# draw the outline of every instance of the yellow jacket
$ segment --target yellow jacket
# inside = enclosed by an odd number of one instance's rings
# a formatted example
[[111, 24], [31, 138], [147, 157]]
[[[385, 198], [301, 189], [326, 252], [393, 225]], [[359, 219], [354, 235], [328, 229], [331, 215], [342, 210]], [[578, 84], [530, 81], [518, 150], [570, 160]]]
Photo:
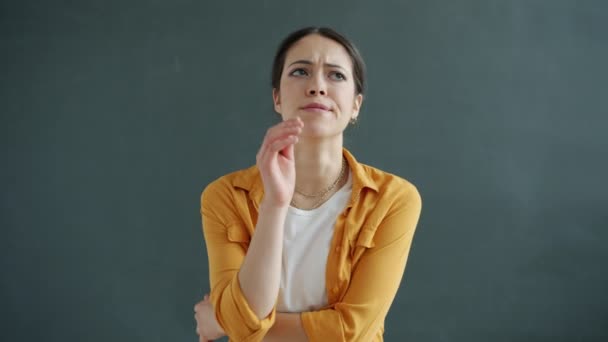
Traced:
[[[343, 153], [352, 171], [352, 195], [345, 209], [337, 219], [326, 268], [326, 286], [329, 304], [319, 311], [303, 312], [301, 316], [303, 327], [310, 341], [382, 341], [385, 318], [398, 289], [404, 272], [411, 244], [421, 209], [421, 198], [415, 186], [402, 178], [357, 162], [350, 152], [344, 148]], [[217, 320], [232, 341], [261, 341], [274, 323], [276, 316], [276, 305], [267, 318], [260, 320], [250, 308], [240, 288], [237, 274], [243, 261], [256, 225], [259, 205], [262, 199], [264, 190], [257, 166], [224, 175], [208, 185], [201, 195], [201, 211], [203, 231], [208, 253], [211, 291], [210, 295]]]

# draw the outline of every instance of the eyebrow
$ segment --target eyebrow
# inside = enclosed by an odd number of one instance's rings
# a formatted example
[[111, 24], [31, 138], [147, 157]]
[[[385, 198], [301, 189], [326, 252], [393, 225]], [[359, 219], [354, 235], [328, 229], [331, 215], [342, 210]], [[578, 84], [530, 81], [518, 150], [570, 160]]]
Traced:
[[[297, 60], [289, 65], [288, 67], [289, 67], [295, 64], [301, 64], [312, 65], [314, 64], [310, 61], [306, 60]], [[338, 68], [343, 70], [346, 71], [346, 69], [345, 69], [339, 65], [335, 64], [327, 63], [323, 64], [326, 66]]]

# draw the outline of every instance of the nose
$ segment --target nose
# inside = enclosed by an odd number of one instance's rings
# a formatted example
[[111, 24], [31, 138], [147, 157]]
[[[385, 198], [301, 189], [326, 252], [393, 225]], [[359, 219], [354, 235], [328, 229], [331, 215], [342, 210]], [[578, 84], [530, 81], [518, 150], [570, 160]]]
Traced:
[[312, 96], [316, 96], [317, 94], [321, 95], [325, 95], [327, 94], [326, 85], [324, 81], [322, 76], [314, 76], [316, 77], [312, 77], [309, 83], [307, 90], [307, 95]]
[[313, 96], [317, 94], [318, 91], [319, 95], [326, 95], [326, 94], [325, 90], [321, 89], [317, 91], [316, 89], [312, 88], [310, 88], [308, 92], [309, 95]]

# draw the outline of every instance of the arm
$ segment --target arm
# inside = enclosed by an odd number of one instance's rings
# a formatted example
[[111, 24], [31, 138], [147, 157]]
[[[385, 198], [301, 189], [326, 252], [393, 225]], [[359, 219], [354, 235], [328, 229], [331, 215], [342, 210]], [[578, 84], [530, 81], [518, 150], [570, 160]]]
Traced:
[[[366, 248], [352, 274], [350, 285], [342, 301], [325, 310], [299, 313], [277, 313], [275, 323], [267, 331], [264, 341], [270, 342], [281, 341], [319, 341], [331, 340], [348, 341], [370, 340], [377, 335], [389, 309], [401, 281], [414, 232], [420, 215], [421, 201], [418, 193], [414, 188], [405, 196], [401, 196], [387, 212], [374, 234], [362, 232], [355, 248]], [[386, 265], [392, 265], [389, 270]]]
[[[241, 341], [260, 341], [274, 323], [275, 317], [274, 307], [280, 283], [280, 265], [282, 249], [282, 223], [284, 213], [261, 205], [257, 226], [246, 254], [241, 244], [247, 228], [236, 224], [220, 222], [219, 212], [234, 211], [229, 205], [224, 205], [226, 195], [220, 184], [212, 184], [203, 193], [201, 201], [201, 211], [203, 223], [203, 231], [208, 253], [211, 294], [211, 301], [215, 310], [216, 319], [229, 337]], [[257, 295], [250, 295], [256, 290]]]
[[257, 223], [250, 245], [238, 275], [238, 280], [241, 285], [243, 293], [255, 314], [260, 319], [269, 315], [274, 308], [279, 291], [281, 270], [284, 224], [295, 185], [295, 171], [294, 144], [297, 140], [297, 136], [301, 131], [302, 122], [298, 119], [285, 121], [276, 125], [268, 130], [263, 143], [256, 157], [256, 161], [264, 187], [264, 197], [260, 205]]
[[262, 342], [283, 342], [287, 341], [292, 342], [308, 342], [308, 338], [303, 327], [300, 313], [277, 313], [275, 322]]
[[270, 314], [275, 304], [279, 291], [280, 282], [283, 232], [283, 227], [287, 212], [287, 207], [280, 207], [270, 206], [262, 202], [257, 224], [250, 245], [239, 272], [238, 279], [245, 297], [258, 318], [262, 319]]
[[246, 246], [248, 232], [242, 217], [249, 215], [246, 200], [237, 198], [230, 183], [215, 182], [204, 190], [201, 200], [201, 211], [204, 235], [207, 247], [211, 288], [211, 300], [218, 323], [231, 339], [241, 341], [261, 341], [274, 322], [276, 314], [276, 304], [280, 283], [283, 231], [283, 226], [295, 184], [295, 162], [293, 148], [303, 124], [300, 120], [291, 119], [278, 124], [268, 130], [263, 143], [256, 157], [257, 164], [264, 187], [264, 196], [260, 206], [256, 225], [249, 246]]
[[[308, 340], [302, 325], [300, 313], [276, 313], [276, 319], [274, 324], [263, 339], [264, 342], [280, 342], [284, 341], [297, 342], [307, 342]], [[208, 295], [205, 295], [203, 300], [196, 304], [195, 308], [197, 325], [197, 333], [209, 339], [214, 340], [226, 336], [226, 334], [216, 320], [213, 307], [208, 299]]]
[[302, 313], [302, 324], [310, 341], [371, 341], [378, 332], [383, 323], [401, 282], [414, 233], [419, 217], [421, 209], [421, 202], [420, 197], [416, 189], [412, 187], [411, 191], [404, 191], [388, 210], [374, 234], [366, 234], [362, 231], [355, 249], [362, 248], [366, 249], [360, 258], [351, 275], [351, 281], [347, 291], [341, 302], [334, 304], [331, 308], [319, 311]]
[[[418, 221], [421, 209], [421, 201], [418, 193], [415, 189], [408, 196], [401, 199], [388, 213], [374, 236], [375, 244], [370, 241], [362, 241], [363, 245], [371, 246], [361, 258], [353, 274], [351, 284], [342, 302], [336, 304], [330, 309], [298, 313], [277, 313], [275, 322], [264, 339], [265, 342], [300, 341], [323, 341], [370, 341], [376, 335], [387, 314], [401, 281], [414, 232]], [[394, 265], [392, 269], [387, 269], [387, 265]]]

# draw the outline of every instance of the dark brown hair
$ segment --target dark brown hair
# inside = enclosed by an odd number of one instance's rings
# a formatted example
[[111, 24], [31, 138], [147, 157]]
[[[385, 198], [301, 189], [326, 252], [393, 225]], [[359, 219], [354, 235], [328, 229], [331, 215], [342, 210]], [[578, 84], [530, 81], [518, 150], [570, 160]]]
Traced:
[[323, 27], [307, 27], [291, 33], [282, 41], [278, 48], [273, 62], [271, 79], [272, 87], [278, 90], [280, 87], [280, 81], [284, 66], [286, 55], [291, 46], [301, 39], [312, 34], [317, 34], [327, 38], [331, 39], [340, 44], [345, 48], [351, 59], [353, 67], [353, 74], [355, 85], [355, 90], [356, 94], [363, 94], [365, 87], [365, 64], [359, 52], [352, 42], [342, 35], [331, 28]]

